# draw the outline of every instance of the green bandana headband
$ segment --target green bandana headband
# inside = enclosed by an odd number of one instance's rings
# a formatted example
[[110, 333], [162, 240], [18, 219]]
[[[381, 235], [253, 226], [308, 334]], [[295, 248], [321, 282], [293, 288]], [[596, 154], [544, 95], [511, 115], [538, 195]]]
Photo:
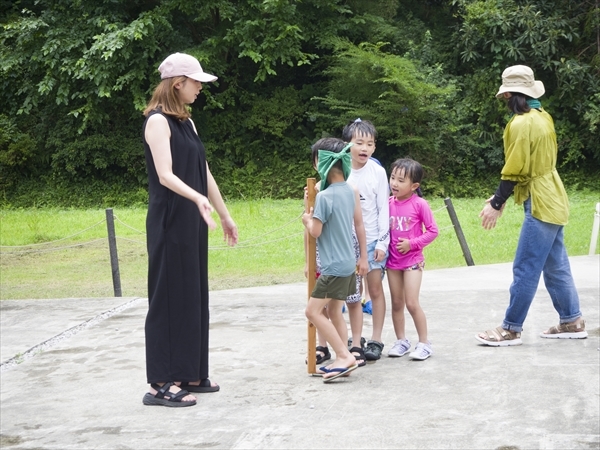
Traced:
[[330, 170], [337, 161], [342, 161], [342, 168], [345, 180], [347, 180], [351, 172], [351, 161], [350, 148], [354, 143], [349, 143], [343, 148], [341, 152], [337, 153], [327, 150], [318, 149], [318, 165], [317, 169], [320, 177], [321, 177], [321, 191], [325, 190], [328, 186], [327, 176]]

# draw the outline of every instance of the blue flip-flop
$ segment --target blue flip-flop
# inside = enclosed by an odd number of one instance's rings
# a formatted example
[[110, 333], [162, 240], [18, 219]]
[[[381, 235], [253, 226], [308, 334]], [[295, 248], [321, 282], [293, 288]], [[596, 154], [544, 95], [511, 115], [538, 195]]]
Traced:
[[325, 378], [323, 378], [323, 382], [327, 383], [336, 379], [340, 377], [344, 376], [357, 369], [358, 368], [358, 364], [354, 364], [354, 365], [348, 368], [337, 368], [327, 369], [327, 373], [336, 373], [335, 375]]
[[321, 377], [325, 374], [329, 373], [331, 371], [325, 366], [321, 367], [320, 366], [317, 370], [321, 371], [322, 372], [317, 372], [310, 374], [314, 377]]

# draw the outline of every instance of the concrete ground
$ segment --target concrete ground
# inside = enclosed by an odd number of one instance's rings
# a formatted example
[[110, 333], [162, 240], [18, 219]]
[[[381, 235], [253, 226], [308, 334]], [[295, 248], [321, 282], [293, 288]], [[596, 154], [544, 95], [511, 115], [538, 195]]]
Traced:
[[[539, 338], [537, 333], [559, 321], [542, 282], [525, 324], [522, 347], [494, 348], [478, 345], [475, 333], [500, 325], [507, 303], [512, 265], [504, 264], [425, 271], [420, 300], [427, 315], [434, 355], [424, 362], [385, 357], [336, 382], [324, 384], [320, 378], [308, 376], [304, 361], [306, 349], [306, 284], [295, 284], [211, 292], [211, 378], [222, 386], [219, 393], [198, 395], [198, 405], [180, 409], [142, 406], [145, 391], [144, 320], [147, 307], [146, 298], [120, 298], [37, 300], [8, 300], [0, 302], [1, 373], [0, 400], [1, 449], [73, 449], [302, 448], [517, 449], [600, 449], [599, 255], [570, 258], [590, 336], [583, 340], [552, 340]], [[395, 340], [388, 308], [384, 332], [385, 354]], [[415, 343], [416, 335], [411, 319], [407, 318], [408, 337]], [[365, 315], [365, 338], [370, 338], [371, 316]]]

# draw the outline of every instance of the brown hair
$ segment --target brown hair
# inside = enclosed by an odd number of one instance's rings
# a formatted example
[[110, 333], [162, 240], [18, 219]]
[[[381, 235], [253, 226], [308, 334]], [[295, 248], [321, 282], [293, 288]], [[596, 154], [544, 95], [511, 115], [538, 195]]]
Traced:
[[527, 96], [524, 94], [511, 92], [511, 96], [508, 100], [507, 105], [510, 111], [516, 114], [520, 115], [529, 112], [531, 108], [526, 101], [532, 97]]
[[150, 112], [160, 107], [163, 113], [174, 117], [181, 121], [189, 119], [191, 116], [187, 106], [180, 100], [179, 95], [175, 86], [179, 82], [184, 83], [187, 81], [187, 77], [183, 76], [178, 76], [176, 77], [168, 78], [161, 81], [156, 87], [151, 98], [143, 112], [144, 116], [148, 116]]

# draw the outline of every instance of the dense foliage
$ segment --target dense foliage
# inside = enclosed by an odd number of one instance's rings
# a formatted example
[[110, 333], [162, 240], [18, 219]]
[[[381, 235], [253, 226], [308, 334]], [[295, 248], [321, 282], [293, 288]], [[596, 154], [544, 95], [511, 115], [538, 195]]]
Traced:
[[226, 197], [297, 197], [307, 177], [314, 175], [307, 155], [310, 144], [323, 135], [339, 135], [344, 124], [357, 117], [374, 121], [379, 133], [376, 155], [386, 166], [398, 157], [411, 155], [427, 166], [426, 190], [435, 195], [486, 195], [494, 185], [502, 159], [501, 132], [507, 118], [505, 106], [494, 97], [504, 67], [515, 64], [528, 64], [547, 87], [541, 103], [555, 118], [560, 145], [560, 167], [570, 181], [586, 179], [586, 172], [596, 181], [600, 163], [600, 8], [597, 1], [555, 0], [369, 0], [213, 0], [0, 0], [0, 186], [5, 206], [56, 204], [90, 206], [145, 202], [146, 177], [141, 139], [142, 109], [158, 79], [157, 65], [169, 54], [179, 50], [196, 56], [206, 70], [220, 76], [217, 82], [205, 85], [203, 94], [192, 107], [193, 118], [206, 145], [210, 166]]

